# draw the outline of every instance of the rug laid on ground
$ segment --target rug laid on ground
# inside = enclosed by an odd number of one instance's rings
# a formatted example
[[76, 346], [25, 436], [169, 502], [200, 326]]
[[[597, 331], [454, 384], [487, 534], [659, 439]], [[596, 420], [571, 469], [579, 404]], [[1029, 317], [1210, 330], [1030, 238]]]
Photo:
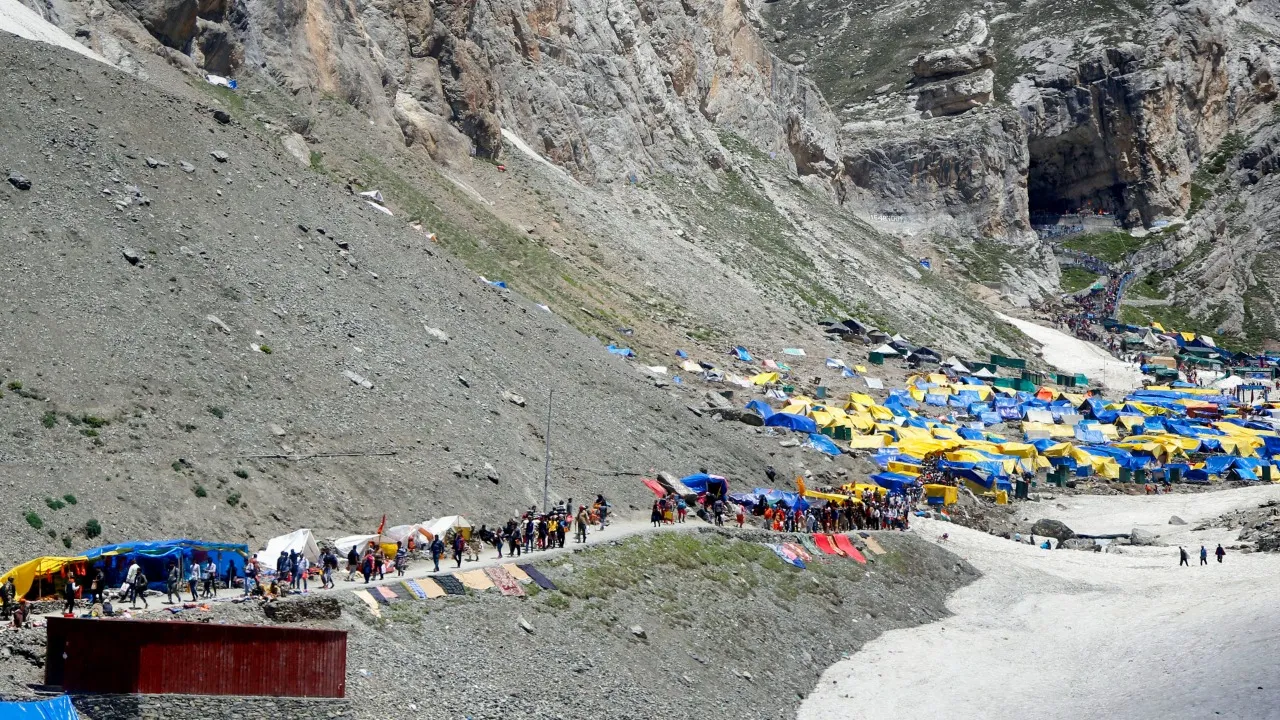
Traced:
[[493, 588], [494, 584], [485, 573], [484, 570], [473, 570], [464, 572], [453, 573], [463, 584], [467, 588], [480, 592]]
[[518, 567], [526, 573], [540, 588], [548, 590], [556, 590], [556, 585], [540, 571], [535, 568], [532, 564], [520, 564]]
[[514, 577], [503, 567], [490, 567], [485, 569], [485, 573], [489, 578], [498, 588], [503, 595], [512, 596], [524, 596], [524, 591]]
[[462, 582], [457, 578], [451, 575], [442, 575], [431, 578], [444, 590], [445, 594], [454, 595], [466, 595], [466, 589]]
[[513, 578], [522, 583], [528, 583], [533, 582], [531, 577], [526, 573], [520, 567], [513, 563], [507, 563], [502, 566]]
[[372, 614], [376, 617], [381, 617], [381, 611], [378, 602], [374, 600], [373, 596], [366, 590], [361, 589], [353, 591], [354, 595], [364, 602], [369, 608]]

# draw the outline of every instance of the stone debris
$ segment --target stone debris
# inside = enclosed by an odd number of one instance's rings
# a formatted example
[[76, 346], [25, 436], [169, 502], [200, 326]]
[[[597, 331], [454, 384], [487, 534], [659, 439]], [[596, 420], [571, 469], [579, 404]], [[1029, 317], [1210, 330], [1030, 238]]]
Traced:
[[217, 162], [221, 163], [225, 163], [229, 161], [229, 156], [226, 152], [219, 150], [215, 150], [210, 153], [211, 157], [213, 157]]
[[358, 385], [366, 389], [373, 389], [374, 384], [362, 376], [350, 370], [343, 371], [343, 375], [353, 383]]
[[10, 173], [7, 178], [9, 183], [19, 190], [25, 191], [30, 189], [32, 185], [31, 181], [24, 175], [16, 173]]

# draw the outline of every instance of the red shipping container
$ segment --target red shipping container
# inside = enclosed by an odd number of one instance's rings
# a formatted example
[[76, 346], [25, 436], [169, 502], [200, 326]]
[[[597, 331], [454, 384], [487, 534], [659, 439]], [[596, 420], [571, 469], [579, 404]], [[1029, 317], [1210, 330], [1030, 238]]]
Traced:
[[185, 622], [60, 618], [52, 617], [47, 626], [46, 684], [58, 686], [71, 693], [144, 694], [183, 694], [338, 698], [345, 696], [346, 662], [346, 631]]

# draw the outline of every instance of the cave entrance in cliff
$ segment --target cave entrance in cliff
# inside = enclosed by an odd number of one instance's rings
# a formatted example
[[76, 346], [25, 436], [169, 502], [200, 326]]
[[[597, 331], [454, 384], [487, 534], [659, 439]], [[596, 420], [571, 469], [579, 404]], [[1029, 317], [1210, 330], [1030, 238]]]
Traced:
[[1035, 139], [1028, 143], [1028, 174], [1027, 178], [1028, 210], [1036, 224], [1052, 224], [1052, 218], [1081, 214], [1123, 219], [1127, 210], [1128, 186], [1119, 178], [1115, 162], [1097, 135], [1088, 128], [1077, 128], [1070, 132], [1050, 138]]

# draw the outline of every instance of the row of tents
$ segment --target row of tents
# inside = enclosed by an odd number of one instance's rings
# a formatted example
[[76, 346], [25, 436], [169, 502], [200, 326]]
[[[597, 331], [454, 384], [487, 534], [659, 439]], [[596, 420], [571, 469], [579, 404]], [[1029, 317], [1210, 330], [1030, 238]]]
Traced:
[[[328, 540], [323, 544], [334, 547], [338, 554], [344, 557], [354, 548], [359, 556], [370, 549], [381, 549], [389, 557], [394, 556], [398, 543], [407, 548], [428, 546], [437, 536], [447, 540], [455, 533], [469, 539], [472, 527], [464, 516], [452, 515], [417, 523], [400, 525], [385, 529], [379, 533], [352, 535]], [[290, 533], [272, 538], [266, 544], [264, 549], [255, 554], [259, 564], [270, 574], [281, 554], [299, 553], [313, 563], [319, 559], [322, 545], [310, 529], [299, 529]]]

